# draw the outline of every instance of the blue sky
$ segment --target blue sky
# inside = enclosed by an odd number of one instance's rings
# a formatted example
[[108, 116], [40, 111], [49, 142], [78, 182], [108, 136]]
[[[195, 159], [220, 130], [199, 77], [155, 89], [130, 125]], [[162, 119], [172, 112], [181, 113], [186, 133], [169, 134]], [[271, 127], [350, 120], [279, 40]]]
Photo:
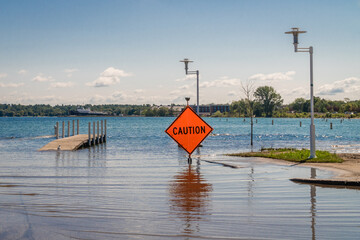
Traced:
[[299, 97], [309, 98], [309, 53], [294, 53], [291, 36], [283, 34], [294, 26], [308, 32], [300, 36], [300, 47], [314, 46], [314, 81], [315, 95], [327, 99], [360, 99], [360, 0], [299, 1], [291, 0], [215, 0], [176, 1], [172, 0], [147, 0], [109, 1], [79, 0], [75, 1], [1, 0], [0, 5], [0, 88], [0, 102], [28, 104], [47, 103], [52, 104], [97, 104], [118, 103], [141, 104], [145, 103], [156, 104], [185, 103], [184, 96], [190, 96], [193, 104], [196, 99], [195, 76], [185, 76], [184, 65], [178, 61], [184, 58], [191, 58], [190, 70], [200, 70], [200, 104], [229, 103], [244, 97], [240, 85], [251, 79], [258, 86], [269, 85], [274, 87], [288, 103]]

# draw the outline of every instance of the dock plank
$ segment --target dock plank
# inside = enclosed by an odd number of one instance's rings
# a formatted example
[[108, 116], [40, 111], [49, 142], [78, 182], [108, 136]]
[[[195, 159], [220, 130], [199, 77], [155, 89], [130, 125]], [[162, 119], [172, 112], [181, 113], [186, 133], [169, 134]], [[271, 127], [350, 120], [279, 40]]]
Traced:
[[39, 151], [57, 151], [60, 144], [60, 150], [63, 151], [72, 151], [76, 150], [86, 143], [88, 142], [88, 135], [84, 134], [79, 134], [81, 135], [77, 135], [69, 137], [58, 139], [55, 140], [47, 144], [38, 150]]

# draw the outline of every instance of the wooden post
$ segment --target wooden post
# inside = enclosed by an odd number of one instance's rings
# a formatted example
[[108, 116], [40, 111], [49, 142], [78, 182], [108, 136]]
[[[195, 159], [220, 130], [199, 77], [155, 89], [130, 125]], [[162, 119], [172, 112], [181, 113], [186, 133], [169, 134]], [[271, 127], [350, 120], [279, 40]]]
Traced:
[[70, 137], [70, 121], [68, 121], [68, 127], [67, 136]]
[[101, 120], [101, 133], [100, 142], [103, 143], [103, 135], [104, 137], [103, 132], [103, 120]]
[[75, 136], [75, 120], [73, 120], [73, 125], [72, 123], [73, 127], [72, 136]]
[[107, 121], [105, 118], [104, 123], [104, 140], [106, 143], [107, 139]]
[[333, 129], [333, 125], [331, 121], [330, 125], [330, 129]]
[[77, 135], [79, 135], [79, 118], [77, 121]]
[[97, 144], [95, 142], [96, 135], [95, 137], [95, 122], [93, 122], [93, 145]]
[[272, 120], [272, 125], [274, 125], [274, 120]]
[[97, 121], [97, 142], [99, 145], [99, 121]]
[[55, 129], [56, 127], [55, 131], [56, 139], [59, 139], [59, 122], [56, 122], [56, 126]]
[[65, 123], [63, 120], [62, 125], [62, 138], [66, 137], [65, 136]]
[[88, 138], [89, 148], [91, 145], [91, 122], [89, 122], [88, 125]]
[[300, 127], [302, 127], [302, 122], [300, 120]]

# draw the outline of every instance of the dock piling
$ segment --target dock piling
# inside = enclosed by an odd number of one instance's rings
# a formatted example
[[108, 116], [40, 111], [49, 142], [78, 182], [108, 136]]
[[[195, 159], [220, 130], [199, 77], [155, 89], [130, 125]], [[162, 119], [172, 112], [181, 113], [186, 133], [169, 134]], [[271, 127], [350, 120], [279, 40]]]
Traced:
[[106, 143], [107, 139], [107, 121], [105, 118], [104, 123], [104, 128], [105, 126], [104, 133], [104, 140]]
[[97, 136], [96, 141], [98, 145], [99, 143], [99, 136], [100, 138], [99, 133], [99, 121], [97, 121]]
[[56, 122], [55, 131], [56, 140], [57, 139], [59, 139], [59, 122]]
[[67, 136], [70, 137], [70, 121], [68, 121], [68, 127]]
[[75, 136], [75, 120], [73, 120], [72, 125], [73, 129], [72, 127], [72, 136]]
[[88, 142], [90, 148], [91, 145], [91, 124], [89, 121], [88, 126]]
[[96, 143], [95, 138], [96, 138], [95, 133], [95, 122], [93, 122], [93, 145], [97, 144]]
[[101, 120], [101, 135], [100, 142], [103, 143], [103, 135], [104, 137], [103, 132], [103, 120]]
[[77, 135], [79, 135], [79, 119], [77, 119]]
[[62, 138], [66, 137], [65, 136], [65, 123], [63, 120], [62, 125]]

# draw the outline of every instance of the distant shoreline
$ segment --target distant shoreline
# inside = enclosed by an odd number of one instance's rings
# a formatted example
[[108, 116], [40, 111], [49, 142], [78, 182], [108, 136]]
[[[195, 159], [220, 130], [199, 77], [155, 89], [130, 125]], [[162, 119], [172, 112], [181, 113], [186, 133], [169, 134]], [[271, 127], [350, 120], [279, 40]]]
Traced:
[[[79, 117], [83, 118], [90, 117], [105, 117], [122, 118], [143, 117], [149, 118], [168, 117], [177, 117], [177, 115], [171, 116], [155, 116], [135, 115], [126, 115], [122, 116], [110, 115], [58, 115], [54, 116], [50, 115], [39, 115], [35, 116], [0, 116], [0, 118], [29, 118], [50, 117]], [[284, 117], [278, 116], [280, 117], [255, 117], [252, 119], [304, 119], [308, 119], [311, 117]], [[331, 117], [327, 118], [323, 117], [315, 117], [315, 119], [335, 119], [342, 120], [360, 119], [360, 117]], [[246, 119], [250, 119], [250, 117], [245, 117], [225, 116], [218, 117], [210, 116], [205, 116], [199, 115], [203, 118], [213, 118], [224, 119], [233, 118]]]

